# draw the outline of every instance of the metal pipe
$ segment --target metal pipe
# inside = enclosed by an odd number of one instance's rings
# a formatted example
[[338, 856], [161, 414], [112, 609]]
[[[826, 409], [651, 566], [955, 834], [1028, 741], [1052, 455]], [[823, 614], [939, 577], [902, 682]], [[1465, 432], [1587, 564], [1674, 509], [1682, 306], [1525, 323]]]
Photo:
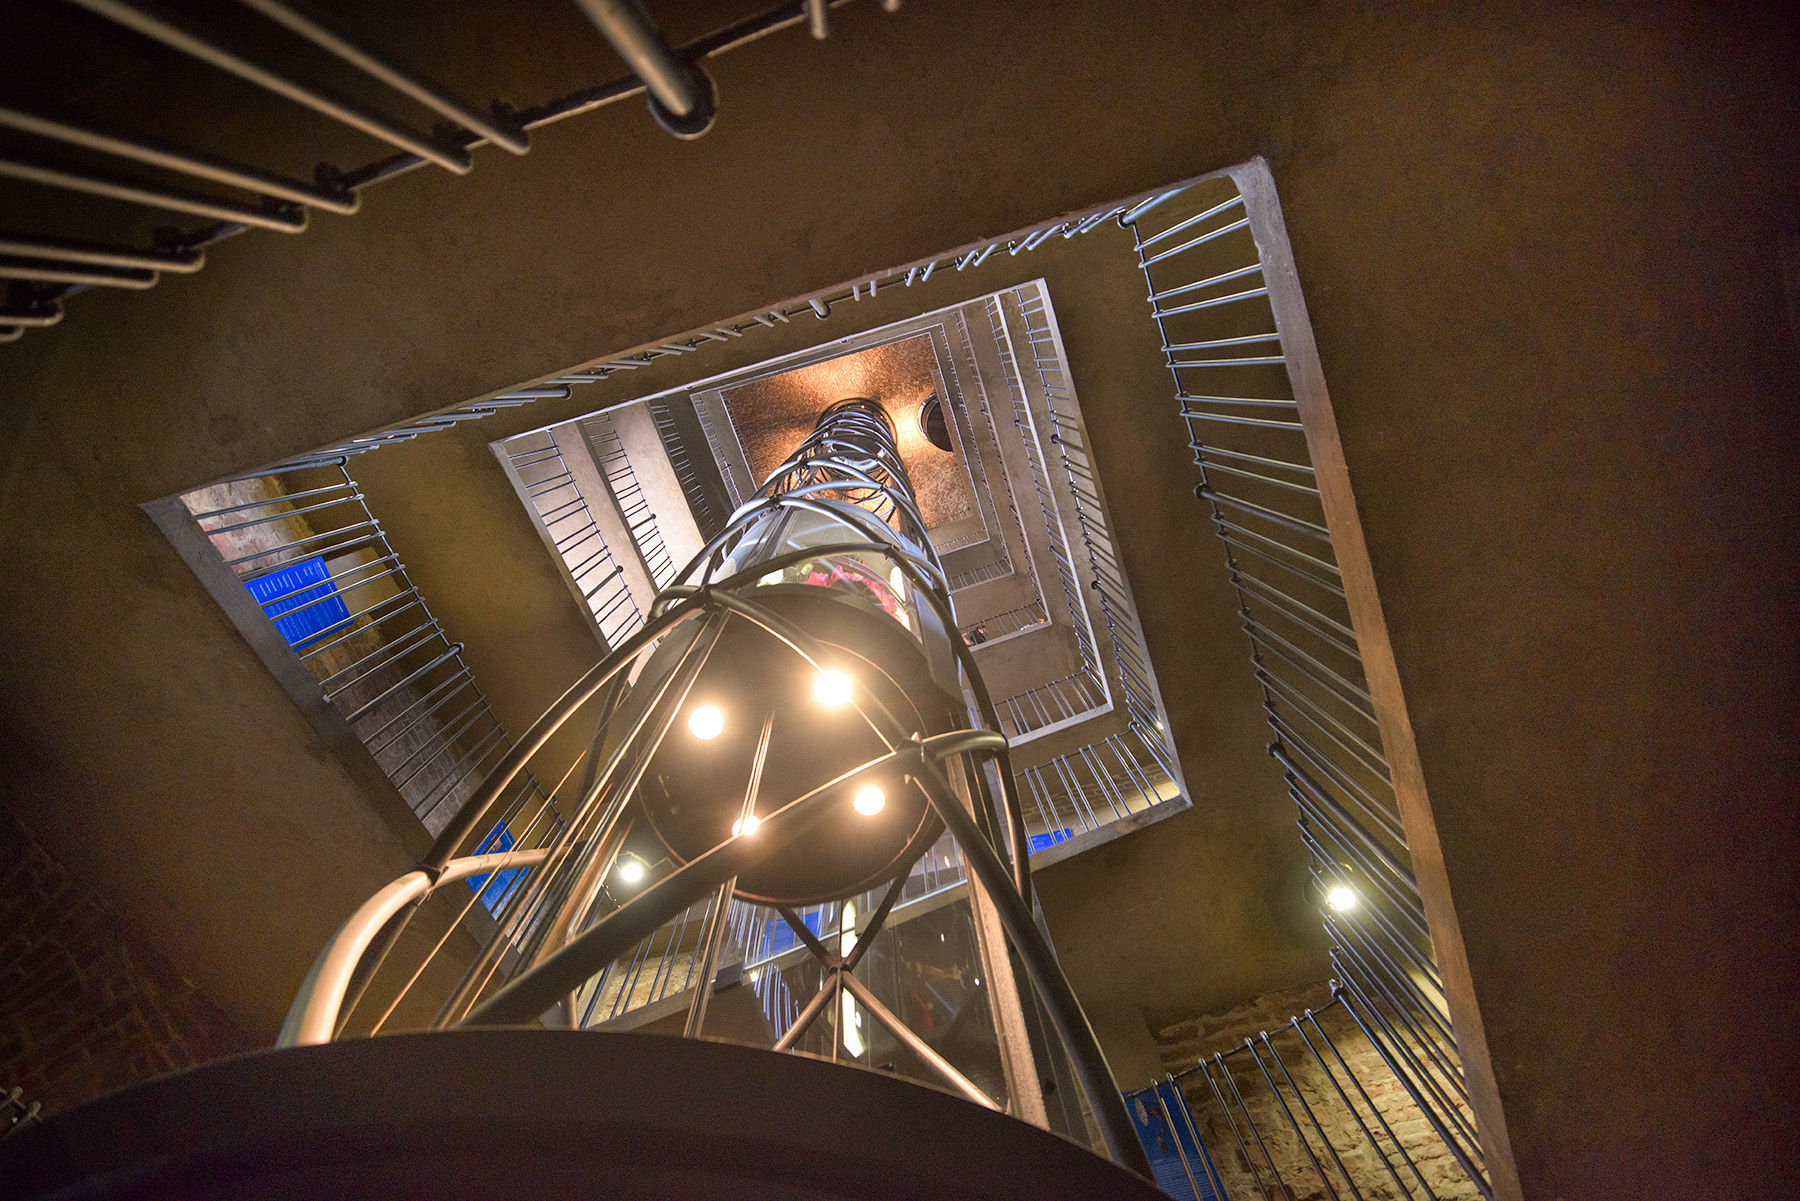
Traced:
[[[1198, 1059], [1195, 1066], [1204, 1076], [1221, 1112], [1226, 1119], [1243, 1161], [1250, 1170], [1257, 1188], [1266, 1201], [1273, 1201], [1263, 1183], [1261, 1173], [1248, 1151], [1236, 1122], [1203, 1057]], [[1221, 1187], [1218, 1195], [1223, 1198], [1225, 1193]]]
[[[1158, 233], [1142, 239], [1137, 243], [1140, 251], [1166, 238], [1190, 228], [1226, 210], [1243, 203], [1243, 196], [1235, 193], [1232, 197], [1197, 214], [1182, 220]], [[1140, 213], [1140, 209], [1134, 209], [1127, 217], [1134, 221]], [[1157, 197], [1158, 204], [1165, 197]]]
[[1174, 1088], [1182, 1103], [1182, 1118], [1195, 1147], [1210, 1188], [1216, 1201], [1223, 1201], [1226, 1195], [1224, 1186], [1205, 1144], [1186, 1098], [1185, 1090], [1180, 1087], [1174, 1073], [1165, 1073], [1164, 1082]]
[[837, 993], [837, 969], [826, 971], [819, 990], [812, 999], [774, 1045], [774, 1051], [789, 1051], [798, 1043], [819, 1015]]
[[1268, 295], [1268, 287], [1260, 287], [1216, 297], [1197, 301], [1169, 309], [1153, 309], [1153, 316], [1159, 320], [1174, 316], [1235, 303]]
[[309, 15], [276, 0], [240, 0], [244, 4], [381, 82], [505, 150], [522, 155], [529, 149], [528, 135], [514, 124], [491, 120], [472, 107], [457, 100], [427, 81], [383, 59], [351, 39], [320, 24]]
[[994, 901], [995, 909], [1069, 1055], [1109, 1154], [1116, 1163], [1150, 1177], [1148, 1161], [1122, 1102], [1107, 1061], [1067, 980], [1056, 964], [1055, 954], [1013, 884], [1010, 875], [934, 764], [924, 764], [915, 776], [933, 807], [955, 836], [970, 867]]
[[1263, 428], [1298, 431], [1302, 431], [1304, 427], [1300, 422], [1238, 416], [1197, 411], [1184, 408], [1181, 415], [1184, 420], [1203, 420], [1226, 424], [1241, 425]]
[[[1395, 1067], [1396, 1074], [1409, 1077], [1413, 1086], [1423, 1086], [1432, 1096], [1440, 1114], [1453, 1123], [1470, 1145], [1479, 1145], [1477, 1133], [1452, 1096], [1439, 1082], [1439, 1075], [1450, 1076], [1465, 1105], [1467, 1101], [1466, 1091], [1454, 1073], [1436, 1060], [1428, 1042], [1412, 1027], [1413, 1036], [1421, 1040], [1438, 1071], [1435, 1075], [1402, 1035], [1400, 1029], [1374, 1004], [1370, 994], [1352, 973], [1344, 973], [1343, 980], [1389, 1037], [1389, 1045], [1408, 1064], [1409, 1072]], [[1411, 1020], [1377, 977], [1370, 973], [1379, 994], [1383, 996], [1396, 1016], [1410, 1028]], [[1392, 1065], [1392, 1056], [1383, 1050], [1383, 1057]], [[1369, 970], [1366, 964], [1358, 964], [1366, 974]]]
[[[736, 881], [735, 876], [720, 885], [702, 936], [704, 953], [700, 961], [700, 978], [684, 1031], [684, 1037], [699, 1037], [703, 1028], [717, 966], [717, 958]], [[754, 814], [775, 715], [772, 709], [765, 718], [752, 762], [744, 799], [739, 811], [738, 824], [732, 833], [738, 837]]]
[[457, 174], [465, 174], [473, 167], [469, 151], [463, 147], [447, 147], [422, 137], [359, 104], [295, 82], [204, 35], [172, 17], [154, 14], [141, 4], [117, 0], [69, 0], [91, 12], [359, 130]]
[[1318, 1135], [1357, 1201], [1364, 1201], [1361, 1191], [1352, 1175], [1345, 1166], [1336, 1148], [1330, 1141], [1316, 1114], [1291, 1075], [1278, 1051], [1273, 1045], [1267, 1032], [1260, 1033], [1261, 1041], [1273, 1057]]
[[546, 851], [535, 849], [466, 857], [449, 862], [436, 878], [424, 871], [413, 871], [393, 882], [361, 906], [336, 933], [315, 962], [292, 1007], [276, 1045], [286, 1047], [330, 1042], [338, 1009], [356, 962], [381, 928], [399, 911], [419, 900], [440, 885], [481, 873], [534, 865], [545, 859]]
[[1260, 518], [1323, 542], [1329, 546], [1331, 542], [1331, 535], [1326, 527], [1288, 515], [1261, 505], [1221, 493], [1207, 485], [1202, 485], [1195, 490], [1197, 496]]
[[1269, 1073], [1253, 1040], [1246, 1038], [1243, 1044], [1250, 1052], [1255, 1063], [1288, 1120], [1293, 1131], [1332, 1201], [1338, 1201], [1339, 1195], [1336, 1188], [1324, 1170], [1287, 1102]]
[[1199, 1196], [1200, 1188], [1186, 1154], [1175, 1131], [1173, 1118], [1159, 1088], [1153, 1083], [1147, 1091], [1155, 1101], [1166, 1127], [1170, 1133], [1171, 1141], [1178, 1156], [1191, 1189], [1195, 1197]]
[[1415, 1104], [1433, 1127], [1440, 1139], [1452, 1153], [1483, 1197], [1491, 1201], [1492, 1189], [1483, 1172], [1477, 1169], [1457, 1139], [1453, 1138], [1445, 1128], [1434, 1106], [1425, 1101], [1411, 1075], [1396, 1066], [1391, 1056], [1350, 1002], [1350, 995], [1334, 987], [1334, 992], [1343, 1000], [1347, 1011], [1412, 1097]]
[[1206, 464], [1209, 471], [1222, 471], [1243, 478], [1263, 483], [1267, 485], [1318, 496], [1320, 490], [1315, 486], [1277, 478], [1229, 465], [1214, 462]]
[[9, 156], [0, 156], [0, 175], [25, 181], [153, 207], [196, 214], [256, 227], [291, 233], [301, 232], [308, 225], [305, 211], [287, 212], [251, 208], [199, 195], [152, 187], [127, 180], [91, 174], [40, 163], [28, 162]]
[[589, 977], [595, 968], [648, 935], [689, 905], [698, 891], [712, 888], [793, 842], [825, 818], [842, 787], [864, 774], [918, 763], [918, 755], [910, 748], [903, 748], [863, 765], [798, 797], [762, 821], [755, 839], [730, 839], [645, 888], [631, 903], [612, 912], [527, 973], [516, 978], [471, 1012], [463, 1023], [470, 1026], [501, 1025], [530, 1020]]
[[815, 40], [825, 40], [829, 33], [828, 5], [826, 0], [804, 0], [810, 33]]
[[[340, 189], [326, 189], [150, 141], [107, 132], [7, 106], [0, 106], [0, 126], [242, 189], [340, 214], [356, 213], [361, 200], [354, 194]], [[255, 4], [261, 0], [243, 0]]]
[[[1357, 1091], [1419, 1182], [1429, 1201], [1438, 1201], [1435, 1193], [1420, 1171], [1406, 1147], [1393, 1131], [1381, 1109], [1377, 1106], [1357, 1076], [1350, 1068], [1328, 1032], [1321, 1027], [1314, 1012], [1309, 1009], [1304, 1013], [1307, 1020], [1332, 1052], [1334, 1058], [1355, 1087]], [[1335, 981], [1333, 1002], [1348, 1010], [1348, 1002], [1336, 994]], [[1402, 1186], [1401, 1195], [1406, 1198], [1407, 1190]]]
[[677, 56], [642, 5], [633, 0], [577, 0], [581, 7], [655, 99], [676, 117], [685, 118], [695, 113], [700, 103], [695, 71]]
[[157, 284], [157, 272], [147, 272], [133, 266], [82, 266], [75, 263], [59, 263], [53, 259], [21, 259], [11, 256], [0, 257], [0, 279], [37, 279], [46, 283], [72, 283], [87, 284], [92, 288], [128, 288], [138, 293]]
[[[1248, 216], [1196, 237], [1180, 245], [1164, 251], [1143, 260], [1143, 266], [1147, 267], [1172, 256], [1204, 244], [1224, 235], [1240, 229], [1247, 229], [1250, 223]], [[1266, 293], [1266, 289], [1261, 289], [1258, 293]]]
[[[1386, 1169], [1394, 1182], [1400, 1198], [1407, 1198], [1409, 1192], [1389, 1159], [1375, 1139], [1373, 1134], [1312, 1041], [1301, 1024], [1300, 1018], [1290, 1018], [1290, 1024], [1300, 1036], [1316, 1062], [1327, 1077], [1346, 1109], [1351, 1113], [1370, 1148]], [[1317, 1025], [1312, 1009], [1304, 1011], [1305, 1018]], [[1351, 1080], [1360, 1090], [1361, 1086], [1352, 1073]], [[1325, 1038], [1324, 1031], [1320, 1028], [1321, 1039]], [[1428, 1196], [1430, 1191], [1427, 1185]]]
[[1183, 186], [1150, 196], [1143, 200], [1120, 215], [1117, 221], [1122, 226], [1131, 226], [1141, 217], [1159, 205], [1185, 192], [1190, 185]]
[[[1290, 399], [1229, 396], [1210, 394], [1193, 394], [1182, 390], [1175, 394], [1174, 399], [1185, 402], [1226, 404], [1230, 405], [1272, 407], [1297, 409], [1297, 403]], [[1190, 448], [1200, 453], [1232, 455], [1236, 452], [1222, 450], [1212, 443], [1190, 443]], [[1286, 466], [1311, 473], [1312, 469], [1304, 465], [1277, 460], [1262, 460], [1280, 466]], [[1197, 463], [1204, 467], [1212, 466], [1204, 459], [1196, 459]], [[1239, 458], [1256, 458], [1238, 454]]]
[[1002, 1108], [880, 1002], [869, 988], [849, 970], [836, 973], [842, 985], [897, 1039], [968, 1100], [998, 1112]]
[[1215, 1052], [1213, 1059], [1231, 1092], [1270, 1170], [1278, 1189], [1282, 1190], [1284, 1196], [1292, 1196], [1287, 1190], [1280, 1171], [1262, 1136], [1222, 1055]]
[[8, 306], [0, 309], [0, 324], [21, 328], [45, 328], [56, 324], [62, 320], [64, 313], [62, 306], [54, 301], [37, 307], [24, 307]]
[[6, 233], [0, 233], [0, 254], [122, 268], [133, 268], [159, 272], [191, 273], [199, 270], [204, 264], [204, 255], [198, 251], [158, 250], [138, 250], [57, 238]]

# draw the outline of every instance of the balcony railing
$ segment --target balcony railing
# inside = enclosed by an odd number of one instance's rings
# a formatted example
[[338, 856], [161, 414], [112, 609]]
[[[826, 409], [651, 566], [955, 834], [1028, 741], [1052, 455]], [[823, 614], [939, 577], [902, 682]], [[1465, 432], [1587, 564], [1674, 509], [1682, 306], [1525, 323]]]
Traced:
[[507, 441], [505, 454], [523, 494], [538, 517], [539, 527], [587, 609], [608, 648], [617, 646], [643, 625], [643, 617], [628, 588], [623, 568], [604, 538], [561, 450], [549, 432], [539, 431]]
[[1285, 352], [1246, 199], [1230, 177], [1222, 177], [1152, 196], [1121, 219], [1131, 228], [1199, 478], [1196, 495], [1222, 542], [1278, 760], [1299, 819], [1347, 1003], [1368, 1022], [1369, 1037], [1485, 1193], [1487, 1188], [1461, 1064], [1377, 719]]
[[[637, 72], [520, 110], [497, 98], [485, 108], [465, 101], [397, 61], [390, 53], [362, 43], [279, 0], [245, 0], [267, 23], [258, 40], [298, 48], [302, 42], [347, 66], [403, 111], [409, 104], [436, 124], [432, 133], [420, 133], [409, 118], [337, 95], [301, 72], [241, 49], [216, 28], [135, 0], [71, 0], [97, 19], [194, 60], [197, 70], [226, 72], [259, 89], [388, 145], [387, 155], [348, 171], [321, 163], [310, 182], [34, 108], [0, 107], [0, 126], [37, 140], [98, 156], [110, 166], [98, 171], [30, 154], [0, 153], [0, 176], [157, 210], [211, 219], [199, 229], [160, 231], [151, 247], [135, 247], [13, 233], [0, 234], [0, 279], [19, 280], [20, 288], [0, 308], [0, 343], [62, 320], [64, 299], [94, 287], [150, 288], [162, 272], [191, 273], [204, 267], [204, 250], [253, 229], [301, 233], [314, 210], [340, 215], [355, 214], [366, 188], [430, 164], [458, 175], [472, 171], [476, 149], [494, 144], [515, 155], [527, 154], [531, 131], [650, 91], [656, 120], [678, 136], [696, 137], [710, 126], [717, 97], [701, 66], [705, 60], [783, 29], [806, 23], [824, 37], [826, 4], [796, 0], [765, 9], [677, 48], [669, 47], [643, 10], [635, 5], [588, 6], [595, 23]], [[160, 185], [150, 176], [117, 174], [112, 165], [133, 164], [249, 195], [253, 200]], [[59, 19], [52, 11], [15, 24], [8, 34], [25, 46], [41, 31], [56, 45], [59, 30], [39, 26]]]

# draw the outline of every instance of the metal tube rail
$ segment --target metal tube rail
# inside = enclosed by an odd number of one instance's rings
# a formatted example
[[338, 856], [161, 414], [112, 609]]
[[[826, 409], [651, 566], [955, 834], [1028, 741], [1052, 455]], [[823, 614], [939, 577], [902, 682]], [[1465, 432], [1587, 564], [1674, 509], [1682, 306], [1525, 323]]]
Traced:
[[448, 862], [438, 873], [415, 870], [389, 884], [355, 911], [318, 955], [287, 1017], [276, 1044], [283, 1047], [329, 1043], [335, 1030], [338, 1010], [357, 962], [383, 926], [402, 910], [421, 901], [438, 886], [479, 874], [542, 863], [547, 852], [536, 849], [466, 857]]
[[179, 272], [186, 275], [205, 266], [206, 256], [197, 250], [178, 250], [159, 248], [138, 251], [130, 247], [111, 247], [97, 243], [67, 238], [46, 238], [40, 234], [0, 234], [0, 254], [16, 254], [34, 259], [57, 259], [66, 263], [93, 263], [98, 266], [119, 266], [154, 272]]
[[121, 288], [132, 290], [145, 290], [157, 283], [156, 272], [133, 268], [121, 268], [9, 256], [0, 259], [0, 278]]
[[700, 109], [702, 92], [696, 70], [675, 53], [642, 5], [633, 0], [578, 0], [580, 6], [658, 103], [679, 119], [690, 117]]
[[[1275, 1097], [1295, 1136], [1332, 1201], [1338, 1201], [1338, 1192], [1330, 1178], [1321, 1165], [1309, 1141], [1300, 1126], [1284, 1095], [1276, 1085], [1252, 1039], [1246, 1038], [1243, 1045], [1249, 1051], [1258, 1070], [1268, 1085], [1271, 1094]], [[1261, 1036], [1266, 1040], [1266, 1033]]]
[[[0, 126], [123, 158], [275, 198], [340, 214], [352, 214], [358, 210], [361, 201], [355, 194], [339, 189], [323, 188], [139, 138], [110, 133], [8, 106], [0, 106]], [[265, 0], [243, 0], [254, 5]]]
[[68, 0], [97, 15], [207, 63], [460, 175], [472, 170], [472, 160], [467, 148], [446, 146], [420, 136], [357, 103], [296, 82], [201, 33], [172, 16], [152, 12], [141, 0]]
[[189, 213], [280, 232], [295, 233], [303, 231], [308, 223], [305, 211], [256, 209], [205, 196], [149, 186], [134, 181], [93, 174], [5, 155], [0, 157], [0, 175], [31, 183], [61, 188], [152, 207]]
[[278, 0], [239, 0], [251, 8], [404, 95], [513, 154], [524, 155], [529, 149], [528, 135], [513, 122], [493, 120], [421, 78], [383, 59], [349, 38], [322, 25], [307, 14]]

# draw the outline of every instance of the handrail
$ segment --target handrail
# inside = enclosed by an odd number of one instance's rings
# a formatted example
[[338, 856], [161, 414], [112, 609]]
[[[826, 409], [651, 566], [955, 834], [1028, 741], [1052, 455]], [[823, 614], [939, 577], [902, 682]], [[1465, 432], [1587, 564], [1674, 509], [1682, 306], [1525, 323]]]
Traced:
[[437, 888], [475, 875], [542, 864], [549, 853], [548, 847], [469, 856], [451, 860], [437, 874], [418, 869], [399, 877], [362, 904], [345, 922], [321, 950], [295, 998], [276, 1043], [278, 1047], [324, 1044], [334, 1037], [340, 1008], [358, 964], [382, 927], [399, 912], [424, 900]]

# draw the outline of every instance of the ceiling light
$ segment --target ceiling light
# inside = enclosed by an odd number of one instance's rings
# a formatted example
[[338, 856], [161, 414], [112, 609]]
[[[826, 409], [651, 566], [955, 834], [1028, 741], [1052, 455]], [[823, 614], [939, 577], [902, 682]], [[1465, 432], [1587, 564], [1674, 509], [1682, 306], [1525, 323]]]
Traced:
[[760, 824], [760, 819], [752, 814], [739, 819], [732, 824], [732, 835], [736, 837], [741, 835], [754, 833]]
[[1331, 908], [1338, 912], [1347, 912], [1356, 908], [1359, 899], [1355, 891], [1344, 885], [1332, 886], [1327, 895], [1327, 901]]
[[840, 670], [833, 669], [821, 672], [814, 682], [814, 698], [822, 705], [828, 708], [839, 708], [850, 702], [853, 691], [853, 681], [848, 674]]
[[705, 740], [713, 739], [722, 732], [724, 721], [722, 712], [716, 707], [709, 705], [704, 705], [692, 710], [688, 720], [689, 731], [696, 737]]
[[618, 869], [617, 874], [621, 881], [627, 884], [636, 884], [644, 878], [646, 868], [642, 862], [634, 858], [628, 858], [622, 862]]
[[858, 790], [853, 799], [853, 806], [856, 812], [865, 816], [871, 816], [880, 812], [885, 804], [885, 793], [878, 787], [870, 785]]

